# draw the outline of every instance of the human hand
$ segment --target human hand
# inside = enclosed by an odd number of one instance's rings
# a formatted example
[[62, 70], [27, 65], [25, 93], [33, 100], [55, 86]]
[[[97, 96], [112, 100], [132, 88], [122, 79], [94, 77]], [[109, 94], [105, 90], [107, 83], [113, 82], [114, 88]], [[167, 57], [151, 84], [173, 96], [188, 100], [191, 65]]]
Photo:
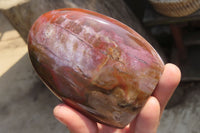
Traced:
[[152, 95], [148, 100], [136, 118], [128, 125], [123, 129], [119, 129], [111, 127], [98, 123], [95, 122], [89, 119], [88, 118], [72, 108], [64, 104], [57, 105], [54, 109], [54, 114], [57, 119], [62, 123], [67, 126], [70, 131], [70, 132], [75, 133], [156, 133], [160, 120], [160, 118], [165, 107], [173, 93], [180, 81], [181, 74], [179, 68], [172, 64], [166, 64], [165, 67], [163, 74], [157, 86]]

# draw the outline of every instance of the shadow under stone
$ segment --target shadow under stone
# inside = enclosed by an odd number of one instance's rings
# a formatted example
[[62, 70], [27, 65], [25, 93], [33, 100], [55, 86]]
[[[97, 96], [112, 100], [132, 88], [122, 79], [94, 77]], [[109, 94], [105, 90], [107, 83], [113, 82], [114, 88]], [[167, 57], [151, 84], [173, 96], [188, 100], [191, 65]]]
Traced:
[[5, 133], [15, 132], [16, 133], [36, 133], [34, 132], [41, 133], [47, 132], [50, 133], [57, 133], [57, 131], [62, 132], [67, 132], [66, 127], [59, 123], [54, 117], [52, 112], [54, 107], [61, 102], [48, 90], [48, 89], [40, 80], [33, 68], [30, 61], [27, 53], [14, 65], [5, 73], [0, 77], [0, 132]]

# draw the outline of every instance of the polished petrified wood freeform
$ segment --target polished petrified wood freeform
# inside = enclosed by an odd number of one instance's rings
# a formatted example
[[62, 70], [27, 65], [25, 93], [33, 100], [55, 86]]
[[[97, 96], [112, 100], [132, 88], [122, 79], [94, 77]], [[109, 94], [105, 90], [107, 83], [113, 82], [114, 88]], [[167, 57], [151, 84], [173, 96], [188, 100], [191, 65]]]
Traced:
[[39, 17], [33, 25], [30, 31], [28, 41], [28, 46], [30, 58], [35, 69], [43, 81], [57, 97], [66, 103], [84, 114], [90, 118], [99, 122], [112, 126], [122, 128], [128, 124], [134, 119], [145, 103], [155, 88], [163, 71], [163, 63], [156, 51], [151, 46], [149, 43], [133, 30], [127, 26], [116, 20], [94, 12], [82, 9], [61, 9], [48, 12]]

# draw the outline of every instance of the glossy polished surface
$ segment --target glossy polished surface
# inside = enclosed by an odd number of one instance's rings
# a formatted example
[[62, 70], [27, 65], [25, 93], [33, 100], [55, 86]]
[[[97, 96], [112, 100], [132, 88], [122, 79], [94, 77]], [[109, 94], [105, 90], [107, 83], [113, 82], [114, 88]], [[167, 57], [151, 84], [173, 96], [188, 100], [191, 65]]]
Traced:
[[30, 58], [35, 69], [43, 81], [57, 97], [69, 105], [80, 111], [92, 119], [111, 126], [122, 128], [128, 124], [134, 119], [145, 103], [155, 88], [163, 71], [163, 63], [159, 56], [149, 43], [133, 30], [118, 21], [100, 14], [91, 11], [80, 9], [60, 9], [46, 13], [39, 17], [33, 25], [29, 34], [28, 44]]

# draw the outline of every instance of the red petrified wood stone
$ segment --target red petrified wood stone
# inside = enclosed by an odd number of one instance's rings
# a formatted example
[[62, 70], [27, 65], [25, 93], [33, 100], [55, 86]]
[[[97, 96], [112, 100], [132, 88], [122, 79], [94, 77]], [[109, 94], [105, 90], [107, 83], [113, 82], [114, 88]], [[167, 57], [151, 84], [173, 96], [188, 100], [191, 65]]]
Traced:
[[61, 9], [48, 12], [39, 17], [33, 25], [29, 34], [28, 44], [30, 58], [35, 69], [43, 81], [57, 97], [69, 105], [78, 110], [90, 118], [99, 122], [116, 127], [123, 128], [133, 120], [155, 88], [163, 71], [163, 63], [160, 57], [147, 41], [145, 41], [142, 37], [129, 27], [116, 20], [100, 14], [91, 11], [80, 9]]

